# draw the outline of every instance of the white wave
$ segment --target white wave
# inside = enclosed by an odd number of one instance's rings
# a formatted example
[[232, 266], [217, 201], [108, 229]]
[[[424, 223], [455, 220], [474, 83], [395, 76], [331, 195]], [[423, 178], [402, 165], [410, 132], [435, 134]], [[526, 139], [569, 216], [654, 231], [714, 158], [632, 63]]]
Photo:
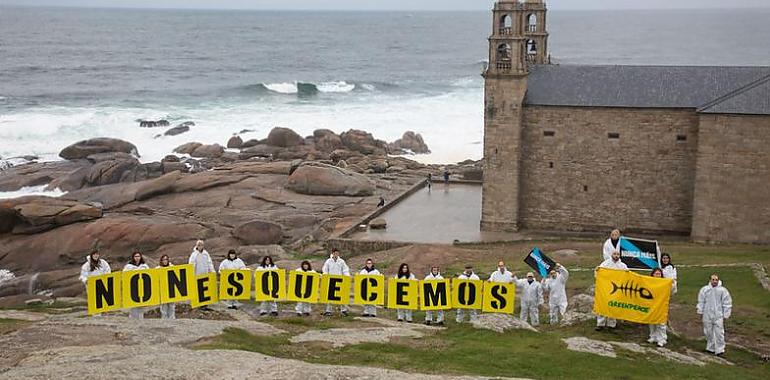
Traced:
[[13, 280], [15, 277], [14, 273], [9, 270], [5, 269], [0, 269], [0, 287], [5, 282]]
[[269, 83], [264, 85], [268, 90], [280, 93], [287, 94], [296, 94], [298, 91], [297, 82], [291, 83], [285, 82], [283, 83]]
[[321, 83], [316, 86], [320, 92], [333, 93], [338, 93], [351, 92], [356, 88], [355, 84], [350, 84], [344, 81], [340, 81], [336, 82], [327, 82]]
[[46, 190], [47, 185], [42, 185], [40, 186], [28, 187], [24, 187], [18, 190], [14, 191], [4, 192], [0, 192], [0, 199], [8, 199], [17, 198], [25, 196], [40, 196], [59, 197], [64, 195], [67, 193], [57, 188], [50, 190]]

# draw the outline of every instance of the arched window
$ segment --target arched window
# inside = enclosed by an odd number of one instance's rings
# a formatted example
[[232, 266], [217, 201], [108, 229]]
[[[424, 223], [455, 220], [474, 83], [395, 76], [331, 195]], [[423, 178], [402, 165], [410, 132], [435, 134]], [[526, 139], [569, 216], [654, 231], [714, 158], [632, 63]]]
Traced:
[[501, 17], [499, 25], [499, 33], [502, 35], [508, 35], [512, 34], [512, 18], [509, 14], [505, 14]]
[[536, 32], [537, 30], [537, 16], [534, 14], [529, 14], [527, 17], [527, 31], [530, 32]]

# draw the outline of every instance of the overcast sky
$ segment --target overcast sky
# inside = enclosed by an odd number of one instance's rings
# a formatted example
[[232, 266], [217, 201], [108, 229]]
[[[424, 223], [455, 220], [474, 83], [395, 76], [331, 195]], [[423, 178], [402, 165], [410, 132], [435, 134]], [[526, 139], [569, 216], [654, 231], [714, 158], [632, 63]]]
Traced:
[[[38, 5], [108, 7], [175, 8], [227, 9], [324, 10], [489, 10], [493, 0], [0, 0], [0, 5]], [[770, 8], [770, 0], [553, 0], [547, 2], [550, 9], [691, 9], [714, 8]]]

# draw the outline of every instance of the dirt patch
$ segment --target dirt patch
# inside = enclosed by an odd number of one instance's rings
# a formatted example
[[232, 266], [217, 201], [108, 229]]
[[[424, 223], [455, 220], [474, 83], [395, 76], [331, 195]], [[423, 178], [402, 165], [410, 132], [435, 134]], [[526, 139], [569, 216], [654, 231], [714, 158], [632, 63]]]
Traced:
[[[177, 319], [190, 319], [209, 320], [232, 321], [237, 319], [235, 318], [224, 311], [217, 310], [213, 308], [209, 308], [208, 310], [200, 308], [193, 309], [189, 304], [177, 304], [175, 313]], [[158, 308], [155, 308], [145, 313], [145, 318], [154, 319], [160, 319], [160, 312]]]

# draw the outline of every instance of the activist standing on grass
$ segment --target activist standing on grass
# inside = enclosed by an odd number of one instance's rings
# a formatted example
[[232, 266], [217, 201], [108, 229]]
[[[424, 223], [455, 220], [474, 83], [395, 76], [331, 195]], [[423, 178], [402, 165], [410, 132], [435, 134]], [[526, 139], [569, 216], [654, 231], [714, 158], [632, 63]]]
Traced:
[[[620, 260], [620, 251], [613, 251], [610, 258], [604, 261], [600, 264], [599, 268], [604, 268], [620, 270], [628, 270], [627, 265]], [[603, 316], [597, 314], [597, 324], [595, 330], [600, 332], [605, 326], [613, 329], [616, 327], [617, 321], [616, 319]]]
[[699, 290], [697, 309], [697, 313], [702, 315], [704, 334], [707, 341], [706, 351], [721, 357], [725, 351], [725, 343], [724, 320], [731, 316], [732, 302], [731, 296], [728, 290], [721, 285], [719, 278], [717, 274], [710, 275], [710, 283]]
[[668, 278], [673, 280], [672, 287], [672, 295], [677, 292], [677, 271], [675, 267], [672, 263], [670, 255], [667, 253], [663, 253], [661, 256], [661, 265], [663, 276], [664, 278]]
[[488, 280], [489, 282], [504, 283], [513, 283], [513, 277], [512, 272], [508, 271], [503, 261], [499, 261], [497, 265], [498, 269], [491, 273]]
[[[466, 280], [481, 280], [473, 271], [473, 267], [470, 265], [466, 265], [464, 272], [459, 275], [457, 279]], [[456, 309], [456, 323], [462, 323], [464, 319], [465, 309]], [[478, 314], [478, 310], [474, 309], [469, 309], [469, 315], [470, 321], [476, 320]]]
[[[648, 343], [656, 344], [660, 347], [664, 347], [667, 343], [667, 326], [664, 322], [663, 324], [650, 324], [649, 326], [650, 334], [648, 339]], [[659, 268], [655, 268], [651, 273], [652, 277], [660, 278], [664, 278], [664, 271]], [[672, 284], [671, 294], [675, 293], [675, 290]]]
[[569, 273], [565, 267], [558, 263], [555, 263], [555, 270], [551, 270], [547, 279], [543, 279], [543, 289], [549, 293], [549, 323], [552, 325], [556, 324], [560, 321], [563, 321], [568, 304], [566, 292], [566, 283], [569, 277]]
[[543, 291], [540, 282], [535, 281], [534, 272], [528, 272], [525, 279], [519, 279], [514, 275], [514, 281], [517, 287], [521, 288], [521, 300], [520, 319], [526, 323], [528, 316], [530, 323], [533, 327], [539, 325], [539, 306], [543, 304]]
[[89, 277], [94, 276], [98, 276], [111, 273], [111, 268], [106, 260], [102, 259], [98, 249], [94, 248], [88, 256], [86, 256], [86, 262], [82, 265], [79, 279], [86, 285]]
[[[408, 280], [414, 280], [417, 278], [410, 271], [408, 264], [402, 263], [399, 267], [397, 275], [393, 277], [397, 279]], [[408, 309], [397, 309], [397, 322], [403, 322], [404, 320], [408, 323], [413, 323], [413, 311]]]
[[208, 252], [204, 248], [204, 244], [203, 240], [198, 240], [195, 245], [191, 254], [189, 258], [188, 263], [194, 266], [196, 276], [204, 275], [210, 273], [215, 273], [216, 271], [210, 256]]
[[[373, 260], [371, 258], [366, 260], [364, 268], [360, 272], [361, 275], [380, 275], [381, 273], [374, 266]], [[364, 308], [362, 316], [365, 317], [376, 317], [377, 310], [375, 305], [364, 305]]]
[[[322, 269], [322, 273], [325, 275], [341, 275], [350, 276], [349, 267], [343, 259], [339, 257], [340, 252], [337, 248], [333, 249], [330, 257], [325, 262]], [[333, 304], [327, 304], [325, 309], [324, 316], [331, 316], [333, 311]], [[348, 315], [348, 305], [340, 305], [339, 310], [344, 317]]]
[[[309, 316], [312, 310], [311, 304], [309, 303], [298, 302], [295, 307], [295, 311], [298, 316]], [[300, 272], [304, 272], [317, 273], [313, 270], [309, 261], [306, 260], [301, 262], [301, 266], [295, 271]]]
[[[278, 306], [276, 301], [263, 301], [260, 306], [260, 316], [268, 315], [268, 311], [271, 316], [278, 316]], [[268, 255], [263, 257], [261, 264], [255, 269], [258, 271], [262, 271], [275, 270], [279, 269], [274, 263], [272, 257]]]
[[[241, 259], [237, 257], [237, 253], [234, 249], [230, 249], [226, 258], [220, 263], [219, 270], [219, 274], [223, 270], [236, 270], [245, 269], [246, 265]], [[225, 300], [224, 302], [228, 305], [228, 309], [232, 309], [237, 310], [240, 303], [236, 300]]]
[[[439, 280], [444, 280], [440, 273], [438, 266], [431, 266], [431, 272], [425, 277], [424, 281]], [[436, 317], [435, 324], [440, 326], [444, 325], [444, 310], [440, 310], [436, 311]], [[430, 325], [434, 323], [433, 316], [434, 311], [429, 310], [425, 312], [425, 324]]]
[[[166, 303], [159, 306], [160, 313], [161, 315], [161, 319], [171, 319], [171, 320], [175, 319], [175, 303]], [[159, 261], [159, 265], [155, 268], [161, 268], [170, 267], [174, 265], [170, 263], [169, 255], [162, 255]]]
[[[124, 266], [123, 271], [128, 271], [149, 269], [149, 266], [145, 262], [142, 253], [135, 249], [130, 261]], [[144, 318], [144, 308], [131, 308], [129, 311], [129, 318], [140, 319]]]
[[621, 236], [621, 233], [619, 229], [612, 230], [609, 238], [605, 242], [603, 246], [603, 260], [609, 260], [613, 252], [620, 252], [620, 245], [619, 240]]

